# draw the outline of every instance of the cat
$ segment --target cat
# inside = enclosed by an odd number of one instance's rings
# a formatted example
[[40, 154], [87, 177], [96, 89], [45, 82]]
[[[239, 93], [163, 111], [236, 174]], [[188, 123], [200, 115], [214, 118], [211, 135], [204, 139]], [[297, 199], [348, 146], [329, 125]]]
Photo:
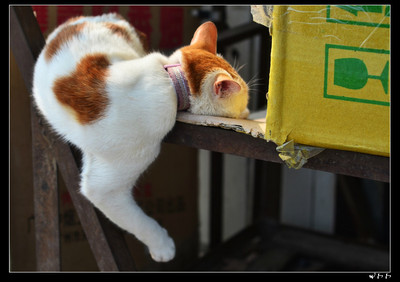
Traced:
[[113, 13], [99, 16], [83, 16], [72, 18], [59, 26], [49, 35], [34, 67], [33, 86], [33, 96], [37, 108], [60, 137], [78, 147], [82, 152], [83, 164], [81, 174], [80, 192], [112, 221], [121, 228], [134, 235], [148, 247], [151, 256], [155, 261], [164, 262], [171, 260], [175, 255], [175, 244], [166, 231], [153, 219], [145, 214], [132, 197], [131, 191], [137, 179], [158, 156], [162, 140], [174, 126], [178, 110], [186, 110], [195, 114], [214, 115], [235, 118], [245, 118], [248, 114], [248, 87], [232, 66], [217, 53], [217, 28], [211, 21], [198, 26], [189, 45], [181, 48], [168, 57], [158, 52], [148, 52], [146, 36], [132, 26], [118, 14]]

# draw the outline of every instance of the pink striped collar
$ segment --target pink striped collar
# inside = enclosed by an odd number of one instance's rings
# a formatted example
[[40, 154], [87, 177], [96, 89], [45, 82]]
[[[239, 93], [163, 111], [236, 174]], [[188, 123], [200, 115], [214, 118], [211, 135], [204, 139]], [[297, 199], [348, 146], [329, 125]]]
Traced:
[[182, 69], [181, 64], [174, 64], [170, 65], [165, 65], [164, 68], [168, 73], [172, 81], [177, 95], [178, 106], [178, 111], [183, 111], [189, 109], [190, 105], [190, 100], [189, 96], [191, 95], [188, 83], [184, 73]]

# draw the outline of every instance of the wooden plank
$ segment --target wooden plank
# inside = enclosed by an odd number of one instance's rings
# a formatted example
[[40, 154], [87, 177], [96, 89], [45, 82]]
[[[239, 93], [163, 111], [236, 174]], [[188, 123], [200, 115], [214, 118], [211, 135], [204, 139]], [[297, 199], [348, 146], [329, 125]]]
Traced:
[[[57, 169], [56, 162], [51, 149], [52, 143], [42, 135], [42, 129], [39, 123], [39, 119], [36, 114], [35, 110], [31, 107], [32, 146], [33, 162], [33, 178], [36, 248], [36, 254], [37, 270], [42, 271], [59, 271], [61, 266], [60, 257], [59, 222], [58, 186], [57, 185]], [[31, 20], [35, 20], [32, 11], [29, 7], [19, 7], [10, 7], [10, 47], [12, 48], [14, 56], [27, 89], [31, 89], [33, 67], [36, 56], [40, 51], [40, 44], [44, 45], [44, 38], [39, 36], [35, 42], [29, 37], [34, 34], [41, 34], [39, 29], [35, 29], [35, 25], [26, 24]], [[21, 21], [22, 17], [27, 22]]]
[[389, 182], [389, 169], [390, 159], [386, 157], [355, 152], [330, 149], [326, 149], [318, 155], [310, 159], [304, 166], [306, 168], [316, 169], [335, 173], [380, 181], [385, 182]]
[[34, 197], [34, 214], [35, 226], [36, 248], [36, 263], [38, 271], [59, 271], [61, 267], [60, 251], [59, 207], [58, 198], [57, 172], [57, 168], [55, 159], [52, 153], [52, 145], [51, 141], [44, 137], [41, 132], [41, 126], [33, 108], [31, 111], [32, 135], [33, 173]]
[[119, 271], [136, 271], [136, 266], [133, 259], [128, 246], [124, 237], [124, 232], [113, 223], [104, 216], [99, 210], [95, 209], [98, 218], [105, 236], [109, 244], [109, 247], [113, 255], [113, 259], [114, 259]]
[[41, 50], [45, 44], [45, 42], [36, 19], [33, 14], [32, 8], [29, 6], [10, 6], [10, 46], [13, 51], [13, 54], [18, 65], [21, 75], [24, 80], [27, 89], [31, 90], [32, 84], [33, 66]]
[[282, 162], [275, 150], [276, 145], [259, 138], [254, 138], [248, 135], [220, 128], [188, 124], [177, 121], [174, 127], [164, 140], [165, 142], [218, 152], [237, 155], [245, 157], [281, 163]]
[[[172, 130], [164, 140], [165, 142], [218, 152], [231, 154], [272, 162], [283, 163], [276, 151], [276, 144], [244, 134], [220, 128], [186, 124], [181, 122], [177, 122]], [[349, 151], [345, 151], [330, 149], [325, 149], [322, 153], [310, 159], [303, 167], [308, 168], [369, 179], [385, 182], [389, 182], [389, 167], [390, 159], [387, 157], [372, 155]]]

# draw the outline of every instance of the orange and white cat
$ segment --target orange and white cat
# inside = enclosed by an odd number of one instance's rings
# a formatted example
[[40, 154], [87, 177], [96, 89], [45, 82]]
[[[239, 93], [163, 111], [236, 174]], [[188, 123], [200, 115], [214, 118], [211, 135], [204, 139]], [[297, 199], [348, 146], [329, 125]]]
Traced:
[[[234, 69], [216, 52], [217, 30], [212, 22], [205, 23], [196, 30], [190, 45], [179, 49], [168, 58], [157, 52], [147, 53], [145, 36], [117, 14], [106, 14], [101, 16], [72, 18], [57, 28], [48, 36], [46, 45], [38, 58], [34, 71], [33, 96], [38, 108], [55, 131], [63, 138], [81, 149], [83, 156], [83, 166], [81, 176], [81, 193], [85, 196], [112, 221], [123, 229], [133, 234], [148, 247], [153, 260], [163, 262], [171, 260], [175, 254], [175, 245], [165, 229], [145, 214], [132, 197], [131, 190], [138, 178], [158, 156], [162, 140], [174, 125], [178, 109], [185, 109], [196, 114], [216, 115], [235, 118], [247, 116], [248, 87]], [[169, 67], [178, 67], [175, 74], [171, 74]], [[179, 107], [181, 99], [186, 100], [186, 107]], [[183, 97], [179, 85], [187, 89]]]

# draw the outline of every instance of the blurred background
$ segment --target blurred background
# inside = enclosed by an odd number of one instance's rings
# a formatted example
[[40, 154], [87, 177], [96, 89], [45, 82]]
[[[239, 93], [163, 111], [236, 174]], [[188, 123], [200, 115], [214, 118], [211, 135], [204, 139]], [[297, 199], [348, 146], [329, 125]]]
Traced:
[[[273, 245], [267, 244], [262, 235], [253, 236], [247, 240], [237, 240], [245, 230], [256, 222], [266, 222], [267, 233], [281, 225], [362, 246], [368, 246], [387, 254], [389, 247], [389, 184], [306, 169], [297, 170], [289, 169], [284, 165], [168, 144], [164, 144], [160, 157], [141, 178], [134, 190], [135, 197], [144, 210], [162, 224], [169, 232], [177, 244], [177, 256], [171, 263], [157, 264], [151, 261], [146, 249], [131, 236], [125, 236], [139, 270], [192, 270], [200, 258], [205, 258], [223, 242], [235, 242], [228, 246], [237, 252], [228, 255], [217, 263], [202, 263], [202, 270], [357, 270], [365, 268], [352, 259], [338, 261], [333, 258], [341, 253], [323, 256], [301, 251], [285, 243]], [[33, 6], [40, 27], [45, 37], [58, 25], [71, 17], [81, 15], [97, 15], [107, 12], [118, 12], [137, 28], [148, 35], [150, 48], [168, 55], [181, 46], [189, 44], [195, 30], [203, 22], [210, 20], [217, 25], [222, 44], [218, 44], [218, 51], [233, 65], [240, 68], [240, 73], [244, 80], [251, 83], [249, 108], [252, 112], [265, 111], [269, 64], [270, 36], [267, 28], [262, 28], [253, 36], [237, 40], [232, 45], [223, 35], [240, 32], [244, 26], [252, 27], [252, 17], [249, 6]], [[10, 59], [10, 266], [11, 271], [35, 271], [35, 240], [34, 225], [29, 91], [25, 89], [11, 50]], [[97, 266], [61, 176], [59, 174], [62, 271], [97, 271]], [[210, 202], [213, 192], [222, 196], [220, 211], [221, 218], [220, 239], [213, 240], [210, 228], [211, 223]], [[313, 241], [308, 237], [304, 237], [304, 243], [311, 245]], [[330, 241], [324, 241], [328, 247]]]

